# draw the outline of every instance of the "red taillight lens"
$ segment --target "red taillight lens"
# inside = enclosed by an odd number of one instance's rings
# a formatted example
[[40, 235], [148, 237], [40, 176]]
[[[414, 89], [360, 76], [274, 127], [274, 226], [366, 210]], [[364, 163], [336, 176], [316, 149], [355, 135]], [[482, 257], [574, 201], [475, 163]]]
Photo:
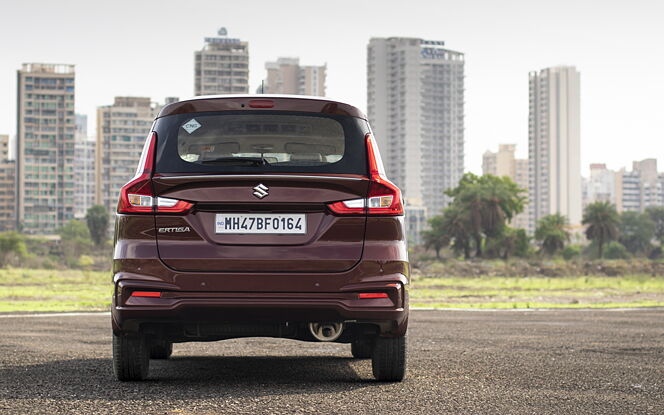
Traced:
[[156, 209], [158, 213], [183, 213], [188, 211], [194, 204], [184, 201], [175, 199], [158, 197]]
[[357, 199], [342, 201], [331, 203], [327, 205], [328, 207], [333, 213], [342, 215], [351, 214], [364, 214], [366, 210], [366, 199], [362, 198], [361, 199]]
[[161, 292], [147, 291], [135, 291], [131, 293], [131, 297], [145, 297], [156, 298], [161, 297]]
[[368, 197], [365, 199], [355, 199], [331, 203], [327, 206], [333, 213], [342, 215], [353, 214], [363, 214], [387, 216], [399, 216], [404, 214], [401, 193], [398, 187], [391, 182], [386, 178], [380, 154], [370, 133], [365, 136], [368, 161], [369, 173], [371, 181], [369, 188]]
[[151, 180], [154, 168], [155, 149], [157, 140], [157, 134], [152, 131], [144, 146], [135, 177], [129, 182], [121, 188], [117, 213], [184, 213], [191, 209], [192, 204], [181, 200], [159, 197], [155, 198]]
[[154, 162], [157, 140], [157, 134], [153, 130], [148, 137], [144, 146], [139, 162], [136, 173], [136, 177], [142, 174], [147, 174], [151, 175], [153, 171], [154, 166]]
[[366, 134], [366, 141], [369, 169], [370, 175], [372, 182], [369, 189], [368, 208], [369, 214], [395, 216], [399, 216], [404, 214], [402, 199], [400, 189], [386, 178], [383, 165], [378, 148], [375, 143], [371, 134]]
[[274, 101], [268, 100], [253, 100], [249, 101], [249, 106], [252, 108], [273, 108], [274, 106]]
[[153, 213], [153, 201], [151, 183], [149, 174], [143, 173], [122, 187], [120, 191], [120, 197], [118, 205], [118, 213]]
[[388, 294], [386, 293], [359, 293], [358, 295], [358, 299], [371, 299], [384, 298], [388, 298]]
[[145, 175], [141, 175], [124, 186], [120, 192], [120, 198], [118, 206], [118, 213], [184, 213], [188, 211], [192, 208], [193, 204], [185, 201], [170, 198], [154, 197], [152, 192], [150, 179]]

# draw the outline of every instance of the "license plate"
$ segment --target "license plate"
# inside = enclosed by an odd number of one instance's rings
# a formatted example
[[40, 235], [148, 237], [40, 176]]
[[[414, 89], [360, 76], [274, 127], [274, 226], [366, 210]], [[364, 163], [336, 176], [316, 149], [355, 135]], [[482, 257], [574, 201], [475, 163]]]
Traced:
[[216, 214], [215, 225], [215, 230], [217, 234], [306, 234], [306, 219], [304, 214], [268, 214]]

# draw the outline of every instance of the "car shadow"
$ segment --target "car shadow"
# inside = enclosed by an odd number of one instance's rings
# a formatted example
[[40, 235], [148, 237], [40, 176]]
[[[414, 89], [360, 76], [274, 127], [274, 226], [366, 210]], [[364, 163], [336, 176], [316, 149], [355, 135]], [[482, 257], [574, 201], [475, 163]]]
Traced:
[[276, 395], [343, 392], [378, 384], [367, 376], [363, 379], [352, 366], [359, 364], [366, 364], [351, 358], [339, 357], [231, 357], [191, 356], [187, 357], [174, 357], [165, 361], [151, 360], [150, 377], [144, 382], [118, 382], [112, 372], [111, 359], [83, 359], [61, 360], [32, 365], [7, 367], [0, 369], [0, 399], [26, 399], [43, 398], [68, 400], [73, 398], [85, 399], [128, 400], [149, 397], [153, 400], [191, 399], [255, 397]]

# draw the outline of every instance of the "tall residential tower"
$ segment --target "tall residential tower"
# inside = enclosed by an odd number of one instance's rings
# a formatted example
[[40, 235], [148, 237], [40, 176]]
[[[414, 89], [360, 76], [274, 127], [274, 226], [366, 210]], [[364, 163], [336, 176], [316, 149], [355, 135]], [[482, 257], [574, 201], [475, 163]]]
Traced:
[[248, 43], [235, 38], [229, 38], [225, 28], [221, 28], [218, 32], [218, 36], [205, 38], [205, 44], [202, 50], [195, 52], [195, 95], [240, 94], [248, 93], [249, 73], [249, 62]]
[[75, 74], [74, 65], [32, 63], [24, 64], [18, 72], [17, 99], [17, 150], [16, 154], [17, 166], [17, 221], [24, 232], [32, 234], [50, 234], [74, 217], [75, 201], [74, 197], [75, 179], [74, 175], [75, 117], [74, 113], [75, 101]]
[[380, 146], [388, 177], [402, 189], [407, 209], [407, 227], [410, 239], [417, 243], [426, 218], [439, 214], [449, 201], [444, 191], [457, 185], [464, 171], [464, 54], [445, 48], [444, 42], [410, 38], [371, 38], [368, 47], [368, 68], [367, 79], [368, 115]]
[[95, 167], [95, 203], [105, 206], [112, 218], [116, 212], [120, 188], [134, 176], [141, 153], [152, 124], [160, 108], [147, 97], [115, 97], [113, 105], [99, 107], [97, 111], [97, 137], [95, 153], [96, 158]]
[[16, 207], [15, 188], [16, 170], [15, 161], [9, 159], [9, 135], [0, 135], [0, 232], [16, 229], [16, 220], [15, 215]]
[[76, 178], [75, 193], [75, 207], [74, 214], [75, 218], [80, 219], [85, 217], [88, 209], [94, 205], [95, 199], [95, 153], [96, 141], [93, 136], [89, 136], [87, 126], [88, 119], [87, 115], [81, 114], [76, 114], [75, 154], [75, 174]]
[[529, 160], [530, 164], [529, 209], [529, 227], [532, 232], [535, 228], [538, 220], [549, 214], [559, 213], [567, 217], [572, 226], [579, 226], [582, 218], [582, 189], [580, 155], [580, 75], [574, 66], [560, 66], [529, 73]]
[[300, 66], [298, 58], [289, 58], [279, 57], [276, 62], [267, 62], [265, 66], [267, 71], [267, 77], [262, 88], [259, 87], [258, 93], [275, 94], [290, 94], [316, 96], [325, 96], [326, 69], [326, 65], [318, 66]]

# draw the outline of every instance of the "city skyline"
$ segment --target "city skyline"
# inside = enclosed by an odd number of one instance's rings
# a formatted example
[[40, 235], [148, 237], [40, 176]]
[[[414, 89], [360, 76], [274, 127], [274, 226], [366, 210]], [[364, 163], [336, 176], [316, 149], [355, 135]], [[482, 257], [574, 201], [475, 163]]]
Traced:
[[[568, 2], [538, 8], [535, 16], [520, 0], [503, 5], [483, 4], [483, 13], [477, 15], [477, 3], [460, 4], [451, 9], [443, 3], [415, 2], [407, 10], [397, 3], [385, 2], [377, 15], [373, 3], [352, 4], [357, 13], [350, 16], [342, 10], [351, 4], [342, 2], [328, 10], [324, 18], [299, 22], [301, 30], [289, 32], [281, 29], [293, 10], [307, 11], [305, 2], [292, 2], [293, 7], [278, 7], [265, 3], [258, 15], [242, 4], [228, 7], [209, 2], [193, 2], [197, 10], [207, 9], [190, 22], [174, 8], [156, 7], [150, 2], [132, 4], [132, 14], [114, 17], [122, 7], [109, 10], [108, 20], [86, 19], [93, 11], [81, 1], [76, 12], [58, 19], [49, 18], [60, 13], [49, 3], [41, 3], [42, 17], [37, 16], [33, 30], [20, 37], [21, 19], [10, 20], [0, 28], [0, 34], [13, 40], [13, 47], [4, 55], [0, 68], [0, 85], [7, 98], [0, 101], [0, 134], [15, 134], [15, 70], [24, 62], [63, 62], [77, 65], [77, 112], [90, 115], [90, 127], [95, 125], [94, 110], [117, 96], [148, 96], [154, 99], [165, 96], [193, 97], [193, 72], [192, 51], [200, 49], [203, 39], [222, 26], [228, 27], [229, 35], [250, 43], [250, 91], [254, 90], [265, 75], [264, 64], [278, 56], [299, 56], [303, 64], [328, 63], [327, 94], [366, 109], [365, 46], [371, 36], [409, 36], [444, 40], [467, 55], [466, 126], [466, 170], [481, 172], [481, 153], [501, 142], [518, 143], [519, 157], [524, 157], [527, 146], [527, 88], [524, 84], [529, 71], [560, 64], [573, 64], [585, 75], [581, 93], [581, 131], [583, 176], [591, 162], [603, 162], [613, 169], [629, 166], [630, 161], [664, 154], [664, 146], [656, 103], [664, 88], [656, 75], [664, 70], [664, 60], [655, 51], [664, 32], [655, 19], [664, 6], [655, 2], [636, 2], [628, 8], [613, 2], [603, 3], [599, 19], [591, 21], [598, 10], [593, 5]], [[178, 31], [156, 30], [144, 21], [154, 21], [177, 24]], [[27, 15], [26, 5], [11, 4], [15, 16]], [[376, 16], [371, 25], [361, 24], [363, 14]], [[418, 13], [422, 6], [447, 13]], [[89, 29], [97, 35], [85, 40], [79, 35]], [[616, 36], [614, 29], [638, 20]], [[113, 30], [116, 21], [122, 21], [122, 34]], [[386, 17], [398, 8], [399, 19]], [[338, 22], [342, 15], [345, 19], [342, 31]], [[224, 11], [222, 22], [214, 11]], [[614, 54], [630, 55], [616, 61]], [[631, 146], [620, 146], [627, 136]], [[640, 65], [629, 63], [636, 57]], [[562, 21], [566, 30], [558, 30]], [[312, 33], [302, 37], [302, 30]]]

